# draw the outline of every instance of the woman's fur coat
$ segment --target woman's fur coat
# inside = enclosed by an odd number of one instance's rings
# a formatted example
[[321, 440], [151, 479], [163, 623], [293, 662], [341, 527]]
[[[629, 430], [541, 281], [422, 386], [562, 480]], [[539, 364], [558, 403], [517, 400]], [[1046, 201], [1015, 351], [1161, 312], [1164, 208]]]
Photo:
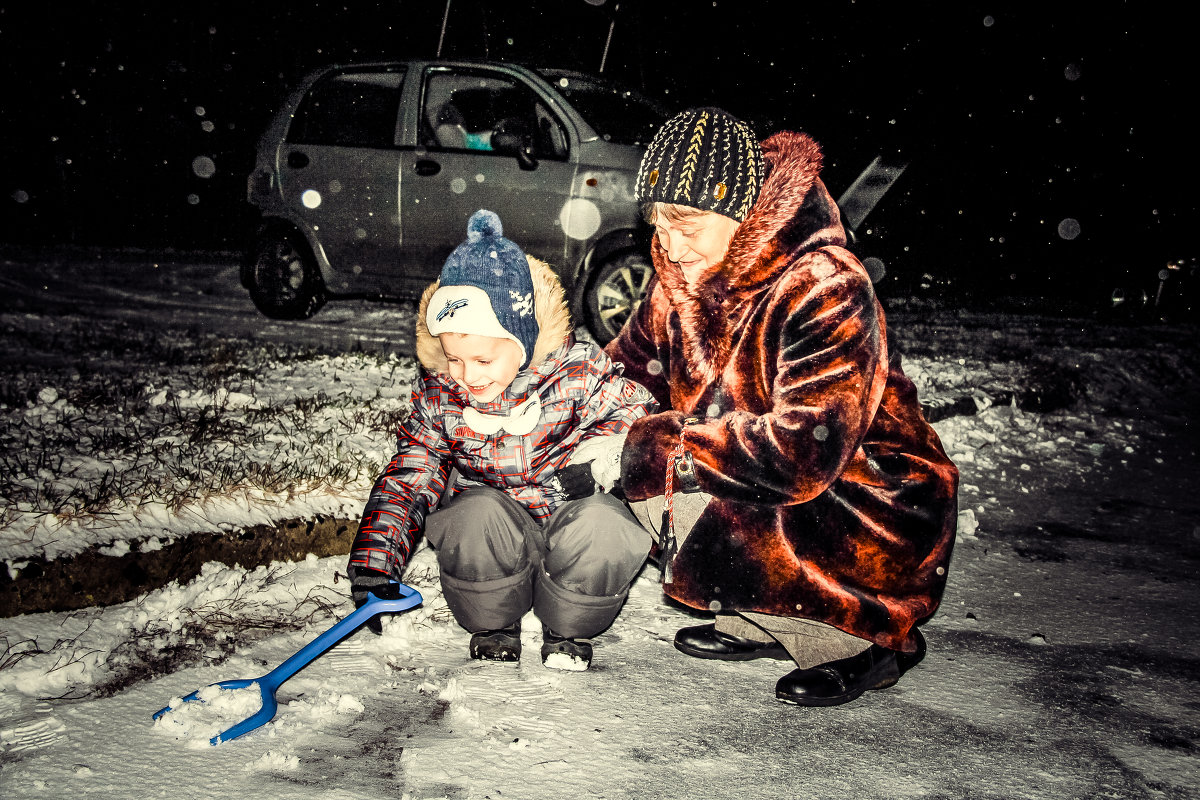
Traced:
[[[919, 408], [915, 387], [888, 352], [885, 318], [865, 269], [847, 248], [839, 211], [819, 177], [822, 157], [818, 144], [803, 133], [779, 133], [763, 144], [770, 171], [756, 204], [734, 235], [726, 258], [691, 287], [655, 240], [651, 250], [657, 276], [644, 303], [606, 352], [625, 367], [625, 375], [649, 388], [665, 411], [634, 422], [623, 453], [622, 483], [630, 502], [663, 495], [666, 459], [681, 440], [694, 459], [700, 489], [714, 496], [679, 550], [667, 594], [702, 610], [753, 611], [818, 620], [888, 648], [913, 651], [912, 626], [935, 611], [943, 591], [956, 527], [958, 474]], [[700, 419], [684, 427], [685, 417]]]

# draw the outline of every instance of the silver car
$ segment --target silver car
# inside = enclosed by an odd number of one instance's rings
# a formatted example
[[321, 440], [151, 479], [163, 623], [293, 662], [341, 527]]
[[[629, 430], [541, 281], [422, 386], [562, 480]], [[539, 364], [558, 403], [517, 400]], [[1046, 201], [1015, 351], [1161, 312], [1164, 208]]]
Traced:
[[499, 213], [507, 236], [557, 269], [578, 318], [601, 343], [613, 338], [641, 298], [651, 275], [647, 229], [634, 202], [634, 176], [645, 146], [670, 113], [639, 94], [579, 73], [530, 69], [511, 64], [450, 61], [412, 61], [327, 67], [309, 76], [289, 97], [260, 139], [255, 168], [248, 180], [248, 200], [263, 214], [258, 234], [242, 268], [241, 279], [260, 311], [273, 318], [308, 318], [332, 297], [412, 297], [437, 276], [446, 257], [465, 237], [467, 218], [480, 207]]

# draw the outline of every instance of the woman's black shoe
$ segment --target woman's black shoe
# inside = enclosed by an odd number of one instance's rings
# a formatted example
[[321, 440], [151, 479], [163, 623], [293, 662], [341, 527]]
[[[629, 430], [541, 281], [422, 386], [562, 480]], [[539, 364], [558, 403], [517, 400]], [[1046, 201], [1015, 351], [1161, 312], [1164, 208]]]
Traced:
[[896, 651], [896, 656], [898, 671], [901, 676], [924, 659], [927, 652], [927, 644], [922, 634], [915, 626], [911, 631], [911, 635], [915, 637], [917, 644], [917, 649], [913, 654]]
[[520, 629], [520, 621], [510, 626], [504, 629], [479, 631], [472, 634], [469, 647], [470, 656], [474, 659], [507, 662], [519, 662], [521, 652]]
[[790, 658], [785, 648], [778, 641], [761, 642], [730, 635], [716, 630], [715, 625], [710, 624], [680, 629], [675, 636], [674, 645], [680, 651], [688, 655], [700, 658], [734, 661], [741, 661], [762, 658], [770, 658], [784, 660]]
[[900, 676], [896, 652], [876, 645], [872, 645], [858, 655], [804, 669], [796, 669], [779, 679], [776, 688], [776, 697], [781, 701], [798, 705], [823, 707], [839, 705], [852, 701], [868, 690], [882, 689], [894, 685]]

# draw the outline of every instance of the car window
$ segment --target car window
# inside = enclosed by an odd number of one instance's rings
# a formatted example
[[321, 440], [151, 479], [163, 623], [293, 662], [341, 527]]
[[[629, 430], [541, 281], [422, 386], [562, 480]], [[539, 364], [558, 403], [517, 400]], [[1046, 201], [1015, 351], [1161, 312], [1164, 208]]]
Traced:
[[387, 148], [395, 146], [398, 110], [404, 73], [402, 69], [336, 72], [324, 77], [314, 84], [298, 108], [289, 130], [288, 141], [292, 143], [354, 147]]
[[422, 95], [421, 120], [421, 144], [436, 149], [495, 152], [493, 137], [501, 133], [513, 134], [539, 158], [565, 160], [568, 155], [568, 137], [559, 118], [546, 107], [529, 87], [518, 81], [493, 73], [477, 70], [459, 70], [439, 67], [428, 70]]
[[542, 70], [542, 76], [553, 85], [604, 140], [627, 145], [646, 145], [670, 115], [669, 111], [639, 93], [580, 74], [562, 71]]

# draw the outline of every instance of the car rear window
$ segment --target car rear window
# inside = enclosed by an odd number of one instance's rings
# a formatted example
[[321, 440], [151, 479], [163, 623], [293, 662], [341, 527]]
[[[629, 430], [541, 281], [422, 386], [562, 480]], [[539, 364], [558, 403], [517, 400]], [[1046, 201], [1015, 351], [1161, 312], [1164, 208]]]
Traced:
[[298, 108], [289, 130], [288, 139], [290, 143], [354, 147], [389, 148], [395, 145], [400, 94], [404, 73], [403, 67], [377, 70], [341, 71], [325, 76], [315, 83]]

